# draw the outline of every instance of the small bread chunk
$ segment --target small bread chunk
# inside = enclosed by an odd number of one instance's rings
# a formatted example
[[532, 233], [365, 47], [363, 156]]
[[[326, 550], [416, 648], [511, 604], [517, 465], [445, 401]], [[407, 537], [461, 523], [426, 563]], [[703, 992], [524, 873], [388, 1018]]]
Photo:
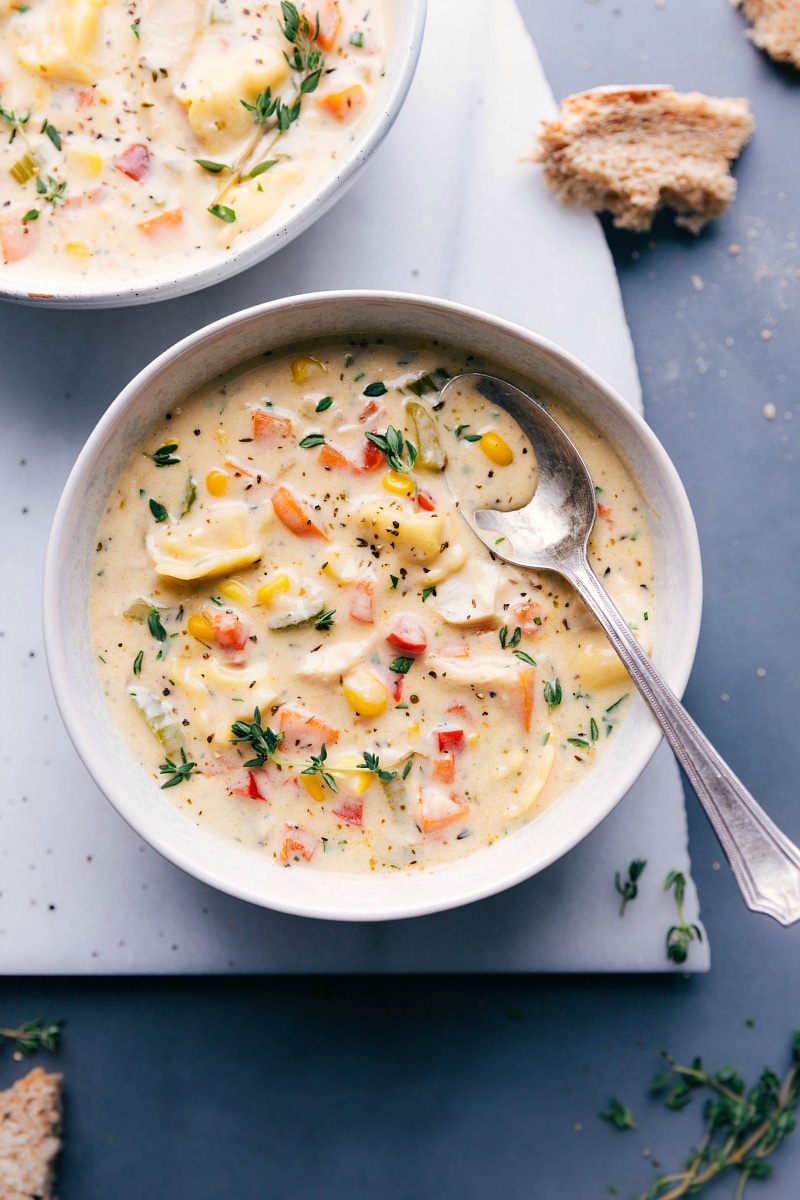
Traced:
[[800, 69], [800, 0], [731, 0], [734, 7], [741, 8], [753, 28], [747, 34], [755, 45], [764, 50], [777, 61], [788, 62]]
[[10, 1088], [0, 1093], [0, 1197], [4, 1200], [52, 1200], [55, 1160], [60, 1148], [61, 1100], [61, 1074], [47, 1074], [40, 1068], [35, 1068]]
[[657, 210], [667, 205], [678, 211], [677, 223], [697, 233], [708, 220], [721, 216], [736, 193], [736, 184], [728, 169], [751, 135], [753, 124], [747, 99], [718, 99], [699, 93], [678, 93], [668, 86], [629, 86], [600, 88], [569, 96], [561, 103], [559, 119], [544, 123], [535, 160], [543, 162], [546, 181], [564, 203], [613, 212], [617, 228], [648, 231]]

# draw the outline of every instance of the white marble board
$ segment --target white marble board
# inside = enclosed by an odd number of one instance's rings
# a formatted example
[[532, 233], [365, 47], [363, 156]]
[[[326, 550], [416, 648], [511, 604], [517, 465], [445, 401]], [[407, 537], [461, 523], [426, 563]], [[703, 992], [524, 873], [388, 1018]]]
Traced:
[[[675, 909], [660, 887], [668, 869], [690, 870], [682, 790], [676, 765], [665, 747], [611, 817], [576, 849], [546, 872], [507, 893], [454, 912], [403, 922], [352, 926], [272, 914], [217, 893], [162, 860], [128, 829], [92, 784], [66, 737], [52, 697], [43, 656], [39, 618], [41, 566], [49, 525], [64, 480], [83, 441], [107, 404], [135, 372], [168, 344], [214, 318], [269, 298], [333, 287], [382, 287], [437, 295], [476, 305], [534, 329], [579, 355], [641, 410], [638, 376], [612, 261], [600, 227], [589, 213], [563, 210], [546, 193], [537, 167], [527, 161], [538, 120], [554, 111], [553, 97], [513, 0], [431, 0], [421, 61], [407, 104], [383, 147], [347, 196], [303, 237], [245, 275], [192, 297], [142, 308], [92, 313], [52, 312], [0, 303], [1, 498], [4, 517], [0, 619], [0, 969], [5, 974], [668, 971], [663, 942]], [[635, 856], [649, 859], [638, 898], [620, 922], [613, 878]], [[685, 970], [708, 970], [707, 941], [694, 947]], [[697, 895], [690, 881], [686, 916], [697, 920]]]

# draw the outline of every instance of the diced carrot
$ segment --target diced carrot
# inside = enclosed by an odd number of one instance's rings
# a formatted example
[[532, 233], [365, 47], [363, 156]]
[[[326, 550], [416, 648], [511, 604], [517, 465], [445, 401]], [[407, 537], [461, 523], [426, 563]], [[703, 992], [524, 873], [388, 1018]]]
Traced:
[[183, 214], [181, 208], [176, 208], [162, 213], [143, 222], [137, 224], [137, 228], [148, 237], [153, 238], [166, 234], [172, 233], [183, 226]]
[[534, 709], [534, 693], [536, 673], [533, 667], [520, 672], [519, 682], [522, 722], [526, 732], [530, 732]]
[[451, 753], [442, 758], [434, 759], [432, 767], [432, 778], [436, 781], [442, 783], [453, 783], [455, 774], [455, 756]]
[[298, 710], [282, 708], [280, 712], [279, 731], [284, 734], [284, 740], [289, 750], [302, 749], [312, 749], [319, 750], [324, 743], [326, 746], [335, 745], [339, 737], [339, 731], [312, 715]]
[[354, 619], [363, 623], [374, 623], [374, 582], [371, 578], [365, 577], [356, 581], [354, 588], [349, 611], [349, 615]]
[[366, 421], [378, 411], [378, 405], [374, 400], [370, 399], [364, 407], [359, 415], [359, 421]]
[[354, 461], [338, 447], [331, 443], [326, 442], [320, 449], [318, 459], [321, 466], [326, 469], [345, 469], [354, 474], [359, 475], [374, 469], [383, 462], [383, 454], [375, 445], [365, 438], [358, 461]]
[[436, 734], [438, 749], [440, 753], [458, 753], [463, 752], [466, 748], [466, 739], [463, 729], [457, 728], [437, 730]]
[[420, 654], [427, 648], [427, 633], [420, 621], [412, 615], [407, 613], [399, 614], [386, 638], [389, 643], [411, 654]]
[[319, 22], [319, 29], [316, 41], [320, 48], [327, 50], [332, 50], [342, 21], [341, 14], [336, 0], [311, 0], [310, 7], [300, 14], [308, 20], [312, 39]]
[[438, 657], [459, 658], [470, 658], [470, 650], [468, 645], [461, 643], [456, 643], [436, 648]]
[[308, 503], [295, 496], [288, 488], [281, 486], [276, 490], [271, 499], [275, 514], [290, 532], [299, 537], [315, 536], [327, 541], [329, 535], [316, 523], [313, 511]]
[[449, 706], [446, 711], [449, 713], [456, 714], [460, 720], [464, 721], [468, 724], [474, 724], [474, 717], [469, 711], [463, 703], [457, 702]]
[[512, 627], [512, 623], [519, 626], [523, 634], [528, 635], [536, 634], [542, 627], [542, 621], [539, 615], [541, 607], [534, 599], [528, 599], [519, 603], [512, 605], [509, 611], [508, 620], [509, 627]]
[[95, 96], [93, 89], [89, 88], [84, 88], [79, 91], [78, 98], [78, 106], [81, 108], [85, 108], [90, 107], [94, 104]]
[[321, 843], [320, 838], [297, 826], [286, 824], [285, 829], [285, 836], [280, 855], [281, 861], [286, 862], [298, 855], [306, 861], [310, 861]]
[[130, 146], [114, 161], [113, 166], [122, 173], [137, 182], [143, 182], [149, 173], [150, 158], [147, 146], [141, 142]]
[[357, 84], [338, 92], [317, 97], [317, 104], [338, 121], [343, 122], [359, 111], [366, 101], [366, 96], [361, 85]]
[[214, 635], [220, 647], [226, 650], [242, 650], [247, 643], [249, 632], [248, 628], [236, 613], [227, 611], [220, 613], [214, 613], [211, 623]]
[[363, 812], [364, 804], [363, 800], [354, 798], [342, 797], [338, 800], [337, 807], [332, 810], [333, 814], [351, 825], [360, 827], [363, 823]]
[[609, 526], [613, 527], [615, 523], [611, 515], [611, 509], [599, 502], [597, 502], [597, 509], [599, 518], [605, 519]]
[[0, 214], [0, 246], [5, 264], [9, 264], [23, 259], [35, 249], [38, 243], [38, 221], [22, 222], [23, 210], [16, 210]]
[[419, 491], [417, 497], [419, 508], [430, 512], [435, 511], [436, 505], [432, 496], [427, 491]]
[[420, 787], [417, 809], [420, 827], [427, 833], [441, 829], [469, 813], [469, 808], [458, 796], [439, 787]]
[[275, 440], [291, 436], [292, 431], [292, 423], [290, 418], [281, 416], [260, 409], [253, 412], [253, 435], [256, 440]]

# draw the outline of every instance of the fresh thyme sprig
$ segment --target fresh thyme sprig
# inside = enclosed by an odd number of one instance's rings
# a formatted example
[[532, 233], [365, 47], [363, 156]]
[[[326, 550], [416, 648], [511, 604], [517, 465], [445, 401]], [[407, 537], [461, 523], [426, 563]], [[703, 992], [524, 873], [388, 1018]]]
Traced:
[[233, 736], [230, 740], [235, 743], [249, 743], [257, 756], [244, 764], [245, 767], [261, 767], [270, 759], [274, 759], [277, 748], [284, 737], [284, 733], [277, 733], [268, 727], [263, 727], [260, 710], [257, 706], [254, 711], [254, 718], [252, 722], [237, 720], [232, 724], [231, 729]]
[[636, 1123], [630, 1108], [614, 1097], [611, 1097], [607, 1108], [598, 1112], [598, 1116], [620, 1130], [631, 1129], [636, 1129]]
[[363, 752], [363, 762], [357, 764], [357, 769], [366, 770], [376, 775], [381, 783], [387, 783], [396, 778], [398, 773], [397, 771], [391, 771], [380, 768], [379, 755], [368, 752]]
[[312, 776], [319, 773], [323, 782], [334, 793], [338, 793], [338, 785], [334, 777], [326, 767], [327, 757], [327, 750], [324, 742], [321, 746], [319, 755], [311, 755], [309, 759], [309, 765], [302, 770], [300, 774]]
[[317, 615], [313, 620], [315, 629], [322, 631], [328, 630], [333, 627], [336, 610], [324, 610]]
[[688, 955], [689, 947], [693, 941], [702, 941], [702, 933], [696, 925], [687, 923], [683, 911], [683, 902], [685, 894], [686, 880], [682, 872], [673, 870], [669, 874], [666, 879], [663, 890], [668, 891], [674, 887], [676, 905], [678, 916], [678, 924], [671, 927], [666, 935], [666, 950], [668, 959], [678, 964], [684, 963]]
[[638, 881], [646, 868], [647, 860], [634, 860], [629, 864], [628, 873], [628, 878], [623, 885], [619, 872], [615, 873], [615, 889], [622, 898], [619, 913], [619, 917], [623, 916], [628, 903], [636, 898], [638, 894]]
[[181, 461], [179, 457], [174, 456], [174, 451], [178, 450], [178, 443], [168, 443], [160, 447], [152, 454], [146, 453], [145, 456], [151, 459], [157, 467], [163, 467], [176, 464]]
[[63, 1018], [52, 1022], [35, 1021], [27, 1022], [16, 1028], [0, 1028], [0, 1038], [14, 1040], [18, 1051], [27, 1056], [32, 1054], [38, 1050], [43, 1049], [53, 1052], [57, 1049], [62, 1027], [64, 1023]]
[[[319, 29], [318, 17], [313, 27], [306, 16], [300, 14], [295, 4], [282, 0], [281, 9], [284, 23], [278, 22], [283, 35], [292, 47], [291, 54], [284, 54], [294, 75], [295, 92], [288, 102], [272, 94], [270, 87], [258, 94], [254, 104], [243, 99], [239, 102], [253, 114], [256, 124], [253, 136], [231, 168], [221, 165], [226, 178], [208, 211], [224, 220], [231, 219], [223, 213], [232, 213], [235, 221], [235, 211], [220, 203], [232, 188], [244, 178], [256, 177], [275, 164], [276, 159], [265, 159], [279, 138], [289, 130], [300, 114], [303, 97], [315, 91], [319, 83], [325, 62], [318, 45]], [[200, 163], [202, 169], [215, 171], [216, 163], [209, 165], [204, 161]], [[273, 137], [263, 145], [264, 137], [271, 132]]]
[[171, 779], [161, 785], [162, 790], [176, 786], [191, 776], [195, 769], [196, 763], [188, 760], [185, 749], [181, 746], [181, 763], [177, 764], [171, 759], [167, 757], [164, 763], [159, 766], [159, 773], [172, 775]]
[[366, 438], [385, 454], [389, 467], [396, 472], [409, 476], [412, 483], [415, 503], [418, 497], [418, 485], [414, 470], [414, 466], [418, 452], [416, 447], [412, 442], [405, 440], [401, 431], [390, 425], [383, 434], [370, 432], [366, 432]]
[[[63, 202], [65, 191], [67, 187], [67, 180], [59, 181], [53, 176], [48, 174], [46, 182], [40, 175], [36, 177], [36, 192], [45, 204], [49, 203], [55, 208], [59, 202]], [[43, 210], [36, 208], [32, 208], [25, 213], [22, 219], [24, 224], [37, 219]]]
[[650, 1085], [653, 1092], [668, 1092], [664, 1100], [668, 1108], [678, 1111], [690, 1103], [695, 1091], [706, 1088], [712, 1093], [704, 1107], [705, 1133], [701, 1141], [690, 1153], [682, 1169], [674, 1173], [659, 1175], [649, 1190], [639, 1195], [638, 1200], [674, 1200], [701, 1192], [706, 1185], [732, 1169], [741, 1172], [735, 1200], [742, 1200], [748, 1179], [763, 1179], [773, 1172], [773, 1164], [765, 1161], [795, 1127], [794, 1111], [800, 1099], [800, 1033], [793, 1031], [791, 1042], [792, 1064], [782, 1082], [769, 1068], [765, 1068], [756, 1084], [749, 1089], [735, 1067], [727, 1065], [712, 1073], [705, 1071], [699, 1057], [689, 1066], [682, 1066], [666, 1053], [661, 1054], [669, 1068], [655, 1076]]

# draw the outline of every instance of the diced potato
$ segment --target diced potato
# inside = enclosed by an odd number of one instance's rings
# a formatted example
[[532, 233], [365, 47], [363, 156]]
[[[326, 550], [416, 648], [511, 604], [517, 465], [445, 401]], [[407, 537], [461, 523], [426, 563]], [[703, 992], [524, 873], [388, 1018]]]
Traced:
[[333, 643], [315, 652], [307, 654], [297, 669], [297, 673], [301, 678], [317, 680], [324, 682], [332, 682], [367, 660], [377, 639], [375, 634], [367, 638], [348, 642]]
[[70, 242], [65, 244], [65, 252], [78, 261], [83, 261], [91, 256], [91, 252], [86, 244], [82, 242]]
[[409, 512], [406, 508], [369, 504], [360, 511], [359, 524], [369, 527], [364, 536], [372, 535], [374, 531], [381, 542], [393, 542], [398, 553], [408, 560], [424, 563], [430, 562], [440, 554], [444, 525], [443, 517], [437, 513]]
[[298, 165], [284, 165], [273, 175], [269, 173], [247, 181], [237, 187], [226, 198], [225, 203], [234, 209], [237, 219], [219, 230], [216, 240], [221, 247], [228, 246], [238, 234], [257, 228], [269, 219], [276, 211], [287, 189], [295, 186], [303, 179], [303, 169]]
[[187, 581], [227, 574], [240, 568], [251, 564], [261, 557], [263, 549], [260, 539], [254, 537], [248, 508], [245, 504], [234, 502], [209, 507], [176, 523], [161, 527], [146, 537], [146, 546], [158, 575], [176, 580]]
[[32, 23], [29, 38], [19, 42], [16, 49], [18, 61], [27, 70], [53, 80], [91, 84], [96, 80], [97, 70], [89, 57], [96, 43], [99, 27], [99, 13], [107, 0], [61, 0], [57, 18], [43, 17]]
[[505, 810], [506, 819], [513, 820], [528, 812], [542, 792], [549, 778], [555, 758], [556, 748], [555, 741], [550, 738], [533, 761], [528, 755], [524, 768], [520, 773], [519, 787], [511, 787], [511, 796]]
[[347, 585], [355, 582], [360, 570], [360, 564], [357, 559], [347, 556], [338, 551], [332, 551], [327, 554], [326, 561], [321, 569], [340, 586]]
[[288, 77], [289, 68], [284, 57], [277, 48], [259, 41], [258, 56], [264, 61], [255, 63], [252, 55], [241, 55], [232, 61], [202, 68], [198, 78], [176, 94], [178, 99], [188, 106], [187, 117], [192, 130], [210, 150], [222, 150], [246, 137], [254, 127], [254, 115], [242, 105], [241, 99], [253, 104], [259, 93], [270, 87], [273, 91]]
[[449, 542], [448, 548], [441, 554], [434, 567], [430, 569], [426, 576], [426, 585], [437, 585], [464, 566], [467, 559], [467, 553], [463, 544], [457, 541], [453, 541], [451, 537], [446, 536], [445, 540]]

